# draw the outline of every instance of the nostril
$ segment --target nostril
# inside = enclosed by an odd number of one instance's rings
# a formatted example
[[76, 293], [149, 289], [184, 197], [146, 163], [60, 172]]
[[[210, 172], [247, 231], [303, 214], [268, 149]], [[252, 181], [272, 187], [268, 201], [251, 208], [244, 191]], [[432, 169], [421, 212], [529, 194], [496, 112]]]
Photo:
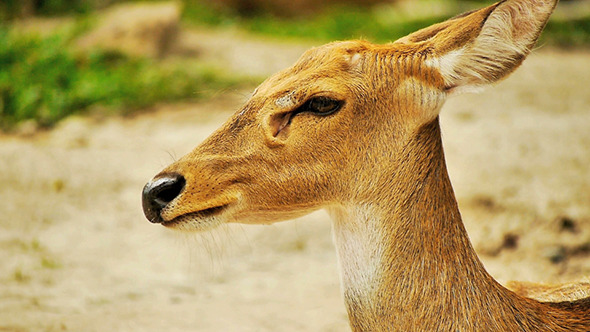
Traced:
[[155, 188], [154, 195], [154, 199], [155, 203], [159, 205], [163, 208], [170, 202], [176, 198], [181, 192], [185, 184], [185, 180], [181, 177], [180, 179], [172, 182], [167, 181], [163, 183], [159, 187]]
[[171, 174], [154, 180], [145, 185], [143, 191], [142, 200], [144, 213], [149, 220], [154, 223], [160, 223], [163, 221], [160, 214], [162, 209], [164, 208], [181, 193], [184, 188], [186, 181], [182, 175], [176, 174]]

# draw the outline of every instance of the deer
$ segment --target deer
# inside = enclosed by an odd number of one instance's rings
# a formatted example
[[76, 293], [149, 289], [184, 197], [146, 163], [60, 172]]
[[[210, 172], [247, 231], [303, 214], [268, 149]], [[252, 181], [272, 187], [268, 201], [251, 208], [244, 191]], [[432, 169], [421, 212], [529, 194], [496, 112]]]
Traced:
[[[478, 90], [501, 80], [514, 71], [531, 51], [556, 5], [558, 0], [505, 0], [425, 28], [390, 43], [377, 45], [363, 40], [334, 42], [306, 51], [296, 63], [265, 80], [229, 120], [191, 152], [168, 166], [145, 185], [142, 195], [144, 214], [150, 222], [181, 231], [204, 232], [226, 223], [267, 224], [299, 217], [320, 209], [327, 210], [332, 220], [333, 237], [340, 267], [341, 287], [351, 329], [359, 331], [590, 331], [590, 297], [550, 302], [524, 296], [530, 285], [518, 284], [516, 292], [501, 285], [487, 272], [472, 246], [463, 223], [446, 167], [439, 122], [439, 113], [446, 99], [459, 93]], [[575, 291], [590, 296], [590, 283], [579, 283]]]

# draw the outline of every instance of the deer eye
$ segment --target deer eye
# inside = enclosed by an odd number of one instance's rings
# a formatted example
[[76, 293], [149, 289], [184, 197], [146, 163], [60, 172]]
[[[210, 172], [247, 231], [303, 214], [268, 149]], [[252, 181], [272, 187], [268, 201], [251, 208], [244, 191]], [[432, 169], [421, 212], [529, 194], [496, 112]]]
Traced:
[[334, 99], [326, 97], [313, 97], [306, 102], [300, 109], [301, 112], [309, 112], [315, 114], [324, 116], [334, 113], [340, 109], [343, 105], [344, 101]]

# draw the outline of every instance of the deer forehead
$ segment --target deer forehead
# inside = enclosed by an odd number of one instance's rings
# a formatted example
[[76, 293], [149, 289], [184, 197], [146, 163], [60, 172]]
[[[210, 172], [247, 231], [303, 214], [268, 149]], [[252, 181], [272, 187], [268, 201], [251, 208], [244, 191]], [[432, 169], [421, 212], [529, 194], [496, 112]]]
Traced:
[[368, 47], [366, 42], [354, 41], [331, 43], [310, 49], [303, 53], [296, 63], [292, 66], [276, 74], [267, 80], [263, 86], [257, 90], [268, 92], [274, 90], [278, 87], [285, 88], [285, 81], [291, 81], [293, 86], [297, 86], [301, 83], [301, 79], [307, 76], [311, 79], [321, 78], [323, 76], [328, 77], [332, 76], [335, 77], [349, 73], [355, 69], [361, 63], [362, 53]]
[[[355, 41], [333, 43], [307, 50], [293, 66], [278, 73], [271, 77], [255, 90], [254, 96], [280, 109], [287, 109], [295, 107], [310, 96], [319, 93], [335, 92], [345, 97], [355, 90], [364, 85], [371, 86], [366, 81], [370, 81], [372, 77], [377, 76], [394, 84], [389, 84], [391, 94], [400, 86], [405, 92], [410, 87], [422, 86], [426, 88], [415, 90], [425, 92], [428, 103], [437, 98], [444, 86], [442, 73], [455, 63], [455, 52], [439, 57], [425, 56], [416, 56], [412, 49], [401, 45], [392, 44], [388, 45], [373, 45], [367, 42]], [[383, 76], [392, 76], [387, 78]]]

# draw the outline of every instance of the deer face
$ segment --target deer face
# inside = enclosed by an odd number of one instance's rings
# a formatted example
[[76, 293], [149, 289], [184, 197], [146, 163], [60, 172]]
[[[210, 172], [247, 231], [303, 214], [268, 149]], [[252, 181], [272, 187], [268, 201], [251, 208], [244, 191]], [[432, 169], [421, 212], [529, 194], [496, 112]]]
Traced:
[[[440, 108], [443, 91], [433, 87], [415, 89], [416, 82], [424, 79], [424, 75], [436, 76], [436, 71], [412, 68], [414, 59], [407, 55], [407, 47], [396, 48], [380, 48], [365, 42], [344, 42], [330, 44], [306, 52], [295, 65], [269, 78], [256, 89], [250, 100], [219, 129], [193, 151], [168, 167], [147, 184], [144, 190], [144, 210], [149, 220], [171, 227], [189, 230], [204, 230], [224, 222], [268, 223], [300, 216], [332, 204], [344, 203], [368, 191], [367, 180], [377, 184], [376, 173], [386, 177], [401, 141], [421, 122], [407, 115], [420, 113], [415, 108]], [[432, 101], [428, 106], [423, 100]]]
[[143, 207], [147, 218], [152, 222], [187, 230], [204, 230], [226, 222], [268, 223], [300, 216], [321, 208], [336, 204], [361, 203], [378, 199], [377, 191], [388, 191], [389, 183], [404, 163], [403, 156], [409, 157], [427, 153], [423, 151], [408, 151], [407, 144], [422, 126], [435, 120], [446, 96], [454, 92], [493, 83], [512, 72], [529, 52], [555, 5], [553, 1], [538, 7], [537, 2], [503, 1], [496, 4], [424, 29], [385, 46], [359, 41], [333, 43], [307, 51], [295, 65], [271, 77], [260, 86], [241, 110], [192, 152], [168, 167], [143, 188]]

